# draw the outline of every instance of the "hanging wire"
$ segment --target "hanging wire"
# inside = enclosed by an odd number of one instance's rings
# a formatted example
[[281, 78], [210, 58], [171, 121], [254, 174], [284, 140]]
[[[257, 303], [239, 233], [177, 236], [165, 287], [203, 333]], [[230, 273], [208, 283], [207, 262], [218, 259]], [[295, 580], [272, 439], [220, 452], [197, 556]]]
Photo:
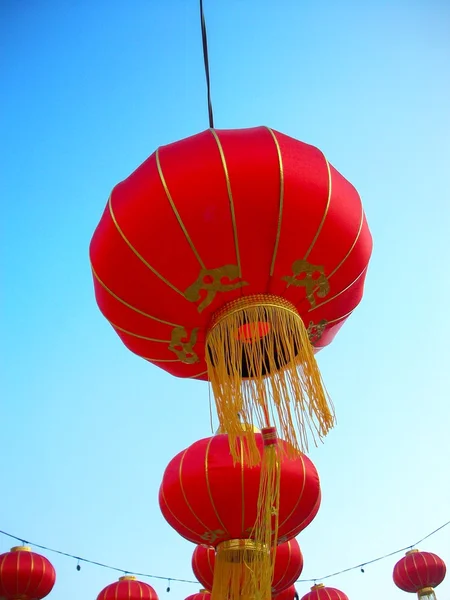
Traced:
[[[168, 592], [170, 589], [170, 582], [176, 582], [194, 584], [198, 586], [199, 582], [197, 581], [157, 575], [136, 572], [116, 567], [74, 555], [39, 544], [32, 542], [26, 541], [21, 537], [16, 536], [7, 532], [0, 530], [0, 534], [20, 542], [24, 545], [28, 545], [77, 560], [78, 567], [81, 562], [97, 566], [125, 574], [130, 574], [151, 579], [156, 579], [168, 581]], [[367, 565], [369, 565], [404, 551], [412, 549], [450, 524], [450, 520], [445, 523], [413, 544], [396, 550], [376, 558], [342, 570], [329, 574], [319, 578], [307, 579], [300, 579], [295, 583], [301, 583], [322, 581], [353, 570], [360, 569]]]
[[200, 0], [200, 10], [201, 28], [202, 38], [203, 52], [205, 71], [206, 80], [207, 88], [207, 99], [209, 119], [209, 127], [213, 129], [214, 125], [213, 111], [211, 98], [210, 79], [209, 66], [207, 37], [205, 17], [204, 18], [203, 2], [204, 1]]

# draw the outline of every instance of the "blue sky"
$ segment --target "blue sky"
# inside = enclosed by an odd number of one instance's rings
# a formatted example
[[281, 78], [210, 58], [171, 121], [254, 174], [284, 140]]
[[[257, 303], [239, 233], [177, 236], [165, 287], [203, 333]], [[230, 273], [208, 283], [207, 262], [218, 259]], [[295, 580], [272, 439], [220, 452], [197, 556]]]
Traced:
[[[159, 146], [208, 128], [197, 1], [191, 0], [3, 1], [0, 6], [1, 72], [1, 149], [2, 263], [1, 288], [2, 360], [0, 528], [40, 543], [129, 570], [190, 579], [191, 544], [181, 539], [164, 521], [158, 510], [157, 491], [165, 465], [179, 450], [210, 433], [207, 384], [175, 379], [129, 353], [96, 309], [88, 259], [88, 244], [111, 189]], [[364, 301], [318, 360], [338, 413], [338, 424], [325, 443], [311, 453], [322, 479], [323, 503], [316, 520], [299, 538], [305, 559], [304, 578], [316, 578], [412, 543], [450, 518], [449, 445], [449, 265], [450, 57], [450, 7], [444, 0], [323, 1], [204, 0], [209, 36], [213, 101], [217, 128], [266, 125], [321, 148], [332, 164], [354, 183], [362, 196], [375, 244]], [[330, 580], [352, 599], [407, 598], [390, 581], [395, 557]], [[53, 600], [94, 598], [117, 574], [85, 565], [78, 574], [74, 561], [48, 554], [59, 574]], [[450, 525], [421, 546], [450, 561]], [[173, 583], [171, 594], [165, 594], [166, 582], [152, 581], [161, 598], [183, 598], [197, 590], [195, 585]], [[450, 596], [450, 576], [438, 590], [439, 598]], [[0, 552], [12, 543], [0, 535]], [[298, 584], [300, 596], [310, 588]]]

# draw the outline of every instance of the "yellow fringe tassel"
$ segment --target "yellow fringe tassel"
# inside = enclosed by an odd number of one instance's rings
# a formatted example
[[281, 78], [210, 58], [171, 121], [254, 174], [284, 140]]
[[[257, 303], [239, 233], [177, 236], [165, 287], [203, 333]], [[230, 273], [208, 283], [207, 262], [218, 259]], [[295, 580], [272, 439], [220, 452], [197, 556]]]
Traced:
[[[270, 295], [256, 295], [241, 298], [226, 305], [214, 315], [206, 337], [206, 362], [216, 404], [221, 431], [226, 431], [230, 439], [230, 448], [235, 462], [239, 460], [236, 441], [242, 434], [239, 414], [246, 423], [262, 428], [274, 424], [275, 418], [282, 438], [289, 442], [292, 453], [308, 451], [308, 435], [316, 442], [316, 438], [322, 439], [334, 425], [334, 412], [320, 374], [306, 328], [295, 307], [283, 298]], [[260, 457], [254, 434], [244, 436], [249, 440], [245, 462], [251, 465], [258, 464]]]
[[212, 600], [271, 600], [271, 586], [267, 589], [263, 589], [261, 583], [257, 578], [258, 574], [266, 570], [270, 570], [271, 556], [270, 547], [264, 547], [253, 540], [247, 539], [232, 539], [218, 545], [216, 554], [212, 594]]

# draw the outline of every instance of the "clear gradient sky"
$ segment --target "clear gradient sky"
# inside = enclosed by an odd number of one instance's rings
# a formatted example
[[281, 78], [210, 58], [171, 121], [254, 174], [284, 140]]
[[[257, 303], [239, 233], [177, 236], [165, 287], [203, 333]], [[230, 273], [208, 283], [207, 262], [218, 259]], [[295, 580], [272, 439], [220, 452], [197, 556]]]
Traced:
[[[0, 2], [2, 271], [1, 278], [1, 379], [0, 528], [28, 539], [128, 570], [191, 579], [190, 560], [193, 546], [170, 529], [158, 511], [157, 491], [165, 465], [179, 450], [210, 433], [207, 384], [173, 378], [128, 352], [95, 306], [88, 256], [89, 241], [113, 185], [134, 170], [157, 147], [208, 128], [197, 0], [4, 0]], [[375, 244], [364, 301], [318, 360], [338, 413], [338, 426], [311, 456], [322, 477], [323, 503], [317, 519], [299, 538], [305, 557], [304, 578], [317, 578], [414, 542], [450, 518], [449, 286], [450, 190], [450, 4], [444, 0], [322, 0], [205, 0], [216, 127], [229, 128], [266, 125], [320, 147], [334, 166], [353, 182], [362, 196]], [[391, 582], [392, 567], [399, 556], [329, 580], [352, 600], [407, 599]], [[77, 573], [75, 561], [48, 554], [59, 574], [52, 600], [93, 599], [117, 574], [86, 565]], [[450, 564], [450, 526], [423, 544], [422, 549], [437, 552]], [[174, 583], [166, 595], [166, 582], [152, 581], [162, 600], [183, 599], [198, 586]], [[438, 591], [439, 600], [450, 598], [450, 575]], [[14, 544], [0, 535], [0, 552]], [[298, 584], [300, 596], [309, 590], [308, 584]]]

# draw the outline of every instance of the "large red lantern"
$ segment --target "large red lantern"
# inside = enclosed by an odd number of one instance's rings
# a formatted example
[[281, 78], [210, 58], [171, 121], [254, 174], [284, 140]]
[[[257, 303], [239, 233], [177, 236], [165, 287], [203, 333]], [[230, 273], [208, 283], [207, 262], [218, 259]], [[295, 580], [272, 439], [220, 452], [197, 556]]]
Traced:
[[[218, 435], [196, 442], [172, 459], [165, 471], [159, 494], [159, 502], [163, 515], [172, 527], [185, 538], [197, 544], [209, 544], [216, 549], [212, 595], [214, 600], [225, 598], [251, 598], [255, 593], [254, 585], [259, 588], [262, 600], [270, 599], [272, 575], [270, 556], [270, 538], [265, 544], [257, 534], [258, 504], [262, 471], [259, 466], [250, 467], [243, 459], [246, 439], [240, 439], [240, 460], [236, 464], [229, 452], [229, 443], [226, 435]], [[306, 456], [299, 454], [293, 459], [287, 453], [279, 468], [279, 503], [277, 512], [271, 516], [276, 521], [280, 544], [293, 538], [308, 525], [317, 513], [321, 499], [319, 477], [313, 464]], [[255, 439], [261, 454], [263, 449], [263, 434], [255, 433]], [[278, 440], [278, 446], [286, 446], [286, 442]]]
[[290, 586], [281, 592], [271, 598], [274, 600], [298, 600], [298, 595], [294, 584]]
[[211, 600], [211, 593], [207, 590], [205, 589], [201, 589], [200, 591], [187, 597], [185, 600]]
[[127, 575], [119, 578], [119, 580], [105, 587], [98, 595], [97, 600], [159, 600], [155, 590], [148, 584], [137, 580], [135, 576]]
[[11, 551], [0, 555], [0, 598], [7, 600], [39, 600], [47, 596], [53, 589], [56, 579], [56, 574], [54, 568], [47, 558], [37, 553], [31, 551], [31, 547], [23, 546], [11, 548]]
[[[96, 298], [102, 312], [129, 350], [176, 376], [211, 381], [220, 423], [230, 437], [231, 449], [236, 460], [235, 437], [240, 435], [239, 417], [262, 428], [278, 425], [281, 437], [297, 449], [306, 449], [308, 435], [324, 436], [333, 425], [334, 419], [313, 353], [328, 345], [362, 298], [365, 276], [373, 244], [359, 195], [353, 186], [328, 163], [321, 150], [265, 127], [242, 130], [210, 130], [158, 149], [136, 171], [114, 188], [92, 240], [90, 250]], [[254, 439], [249, 439], [249, 461], [256, 464], [259, 459]]]
[[326, 586], [320, 583], [312, 587], [310, 592], [303, 596], [301, 600], [349, 600], [347, 595], [338, 589]]
[[434, 588], [438, 586], [444, 580], [446, 572], [446, 566], [443, 560], [435, 554], [427, 552], [421, 552], [417, 550], [411, 550], [395, 565], [393, 573], [394, 582], [402, 591], [413, 593], [417, 593], [418, 598], [425, 600], [435, 600]]
[[[279, 544], [275, 550], [274, 570], [271, 589], [272, 589], [272, 595], [276, 595], [291, 586], [300, 576], [303, 569], [303, 557], [297, 540], [294, 538], [286, 542]], [[207, 588], [212, 590], [213, 584], [213, 580], [215, 560], [215, 550], [212, 546], [198, 545], [193, 552], [192, 561], [192, 567], [194, 574], [201, 584]]]

